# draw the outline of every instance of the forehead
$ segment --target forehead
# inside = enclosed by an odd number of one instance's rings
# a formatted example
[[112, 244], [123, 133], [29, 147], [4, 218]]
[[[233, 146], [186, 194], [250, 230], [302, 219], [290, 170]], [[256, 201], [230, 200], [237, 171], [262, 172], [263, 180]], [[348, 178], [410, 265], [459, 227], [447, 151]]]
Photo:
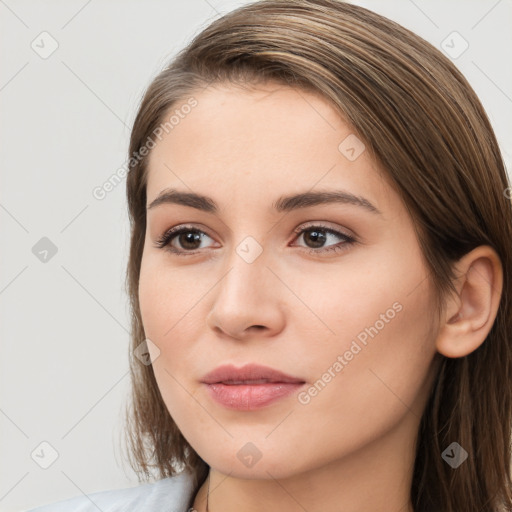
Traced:
[[[226, 84], [208, 88], [192, 95], [197, 102], [195, 107], [179, 117], [179, 122], [157, 142], [149, 157], [147, 190], [148, 204], [165, 188], [187, 190], [216, 198], [222, 207], [237, 203], [261, 207], [263, 200], [270, 204], [276, 197], [316, 189], [346, 189], [354, 194], [373, 198], [371, 203], [378, 204], [395, 199], [382, 170], [370, 156], [351, 128], [328, 102], [317, 94], [274, 83], [268, 83], [247, 89]], [[187, 102], [188, 97], [172, 106], [173, 113]]]

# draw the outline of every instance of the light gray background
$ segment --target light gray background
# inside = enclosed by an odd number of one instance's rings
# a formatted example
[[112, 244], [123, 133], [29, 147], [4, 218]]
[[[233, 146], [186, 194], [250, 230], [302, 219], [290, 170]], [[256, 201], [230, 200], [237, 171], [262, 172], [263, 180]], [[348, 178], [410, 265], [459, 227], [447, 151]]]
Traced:
[[[122, 432], [121, 411], [129, 389], [127, 349], [129, 321], [124, 276], [129, 239], [124, 180], [100, 202], [91, 194], [125, 163], [129, 132], [142, 92], [170, 57], [213, 19], [248, 1], [193, 0], [182, 2], [165, 0], [67, 1], [0, 0], [0, 42], [1, 165], [0, 212], [1, 228], [0, 295], [1, 314], [0, 395], [0, 511], [17, 511], [84, 493], [138, 485], [135, 475], [122, 459], [120, 445]], [[361, 0], [354, 2], [392, 18], [438, 46], [455, 30], [470, 44], [455, 61], [479, 95], [492, 121], [510, 170], [512, 109], [512, 70], [507, 55], [512, 47], [512, 0], [447, 1], [443, 0]], [[50, 238], [58, 252], [44, 264], [31, 251], [42, 237]], [[50, 39], [41, 42], [40, 32], [47, 31], [60, 45], [46, 60], [32, 49], [31, 44], [50, 49]], [[39, 444], [46, 440], [58, 453], [58, 459], [44, 470], [30, 456], [37, 446], [38, 462], [50, 461], [51, 450]]]

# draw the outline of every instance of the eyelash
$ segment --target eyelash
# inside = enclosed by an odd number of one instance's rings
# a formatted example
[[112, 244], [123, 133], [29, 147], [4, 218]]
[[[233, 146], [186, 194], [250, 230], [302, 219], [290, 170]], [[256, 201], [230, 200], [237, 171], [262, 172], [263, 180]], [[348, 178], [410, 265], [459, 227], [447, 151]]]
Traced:
[[[305, 227], [301, 227], [293, 232], [297, 234], [297, 238], [307, 231], [319, 230], [324, 231], [344, 239], [344, 243], [331, 246], [325, 249], [305, 249], [308, 254], [321, 254], [333, 251], [338, 252], [346, 250], [349, 246], [357, 242], [355, 238], [320, 224], [316, 224]], [[173, 254], [180, 256], [189, 256], [197, 254], [199, 250], [194, 251], [178, 250], [168, 244], [179, 235], [185, 233], [202, 233], [208, 236], [205, 232], [191, 226], [177, 226], [166, 231], [155, 243], [156, 248], [163, 248]]]

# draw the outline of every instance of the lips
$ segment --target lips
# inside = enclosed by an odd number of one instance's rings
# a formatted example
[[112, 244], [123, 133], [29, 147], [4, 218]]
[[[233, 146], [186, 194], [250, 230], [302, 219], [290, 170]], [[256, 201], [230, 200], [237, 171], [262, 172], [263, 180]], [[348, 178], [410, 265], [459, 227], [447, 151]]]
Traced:
[[218, 403], [229, 409], [240, 411], [247, 411], [256, 410], [269, 405], [299, 390], [304, 385], [305, 381], [271, 368], [253, 364], [237, 368], [232, 365], [224, 365], [205, 375], [201, 381], [205, 385], [210, 397]]
[[254, 364], [249, 364], [240, 368], [230, 365], [224, 365], [217, 368], [204, 376], [201, 382], [208, 384], [222, 383], [231, 385], [248, 384], [281, 383], [305, 383], [303, 379], [297, 378], [286, 374], [278, 370], [272, 368]]

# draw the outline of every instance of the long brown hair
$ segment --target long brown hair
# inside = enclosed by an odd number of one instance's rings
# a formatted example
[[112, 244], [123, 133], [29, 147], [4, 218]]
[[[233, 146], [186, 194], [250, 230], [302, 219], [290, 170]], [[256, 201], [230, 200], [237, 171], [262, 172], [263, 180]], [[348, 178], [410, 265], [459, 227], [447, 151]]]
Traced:
[[[334, 0], [264, 0], [243, 6], [214, 21], [191, 41], [151, 83], [143, 98], [134, 123], [129, 147], [130, 167], [127, 179], [127, 196], [131, 226], [131, 243], [126, 282], [131, 304], [132, 330], [130, 361], [132, 384], [131, 406], [126, 411], [130, 463], [141, 479], [149, 479], [153, 468], [160, 478], [174, 475], [187, 467], [195, 476], [196, 491], [205, 480], [209, 467], [184, 439], [165, 406], [151, 367], [133, 356], [133, 351], [145, 338], [138, 301], [138, 286], [146, 223], [147, 149], [170, 112], [210, 83], [225, 82], [242, 85], [271, 80], [321, 94], [353, 128], [373, 157], [381, 164], [410, 212], [436, 294], [438, 316], [441, 312], [448, 292], [455, 291], [453, 263], [478, 245], [489, 245], [497, 252], [503, 267], [503, 290], [497, 316], [486, 340], [477, 350], [462, 358], [447, 358], [438, 353], [439, 369], [418, 433], [411, 497], [415, 512], [476, 512], [512, 510], [511, 455], [512, 393], [512, 351], [510, 341], [512, 329], [512, 207], [507, 195], [509, 183], [494, 131], [475, 92], [451, 61], [425, 40], [392, 21], [364, 8]], [[465, 462], [454, 470], [442, 460], [441, 453], [455, 440], [470, 454]]]

